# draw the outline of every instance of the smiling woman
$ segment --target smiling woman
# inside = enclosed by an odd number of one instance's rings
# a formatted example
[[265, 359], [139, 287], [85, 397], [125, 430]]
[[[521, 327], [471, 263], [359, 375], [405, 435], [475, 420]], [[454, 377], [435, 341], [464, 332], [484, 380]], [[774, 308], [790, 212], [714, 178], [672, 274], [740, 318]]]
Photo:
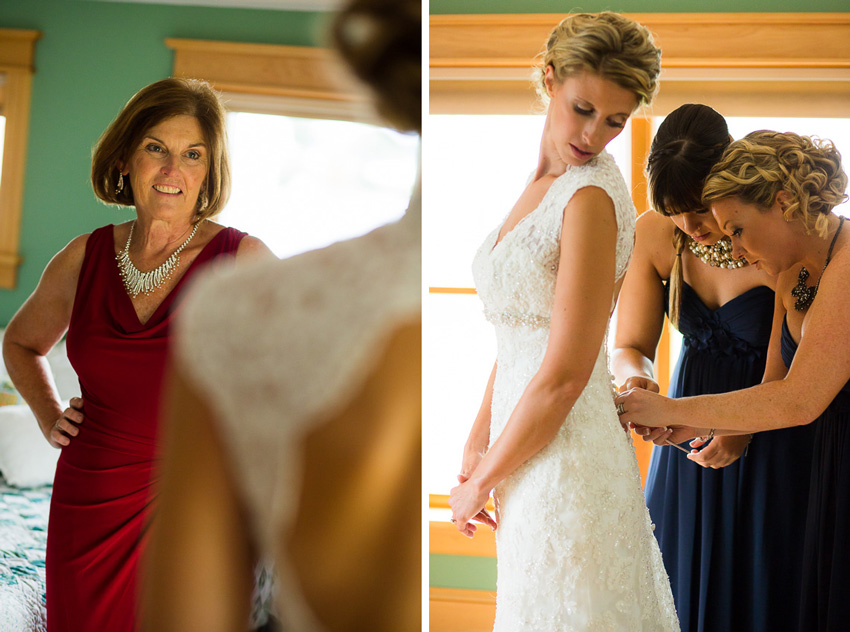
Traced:
[[[221, 254], [269, 253], [261, 241], [207, 220], [227, 202], [230, 182], [223, 109], [216, 93], [206, 83], [168, 78], [148, 86], [133, 97], [100, 139], [93, 154], [92, 183], [96, 195], [104, 202], [135, 207], [136, 220], [117, 226], [109, 225], [76, 238], [50, 261], [37, 288], [10, 322], [3, 343], [4, 358], [12, 380], [34, 412], [47, 442], [62, 450], [57, 466], [51, 504], [46, 566], [48, 623], [52, 632], [107, 630], [129, 632], [135, 629], [137, 567], [149, 504], [152, 500], [151, 475], [158, 444], [157, 417], [170, 329], [182, 286], [207, 263]], [[80, 380], [81, 394], [63, 411], [44, 357], [67, 331], [68, 356]]]

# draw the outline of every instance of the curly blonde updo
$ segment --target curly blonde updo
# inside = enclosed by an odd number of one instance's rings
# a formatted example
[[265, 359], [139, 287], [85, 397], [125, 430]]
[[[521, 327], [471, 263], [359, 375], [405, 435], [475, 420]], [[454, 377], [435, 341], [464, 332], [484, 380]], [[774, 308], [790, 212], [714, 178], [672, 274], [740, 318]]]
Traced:
[[584, 71], [593, 72], [633, 92], [636, 96], [640, 105], [650, 104], [656, 94], [661, 66], [661, 50], [654, 45], [653, 38], [646, 27], [617, 13], [607, 11], [598, 13], [578, 13], [565, 18], [552, 32], [542, 55], [542, 61], [535, 71], [535, 82], [537, 90], [544, 104], [548, 105], [549, 97], [544, 80], [546, 68], [552, 66], [556, 80], [561, 83], [565, 78]]
[[356, 75], [373, 90], [376, 97], [376, 106], [380, 114], [401, 131], [421, 131], [421, 37], [422, 25], [420, 0], [351, 0], [340, 11], [331, 27], [331, 32], [336, 48]]
[[703, 202], [706, 206], [719, 199], [736, 197], [747, 203], [766, 209], [774, 205], [778, 192], [785, 191], [790, 195], [790, 201], [782, 210], [786, 221], [800, 220], [808, 232], [816, 232], [823, 238], [829, 229], [827, 222], [831, 209], [849, 199], [845, 193], [847, 178], [841, 164], [841, 155], [830, 140], [803, 136], [790, 132], [781, 133], [769, 130], [758, 130], [729, 145], [720, 161], [712, 168], [703, 190]]

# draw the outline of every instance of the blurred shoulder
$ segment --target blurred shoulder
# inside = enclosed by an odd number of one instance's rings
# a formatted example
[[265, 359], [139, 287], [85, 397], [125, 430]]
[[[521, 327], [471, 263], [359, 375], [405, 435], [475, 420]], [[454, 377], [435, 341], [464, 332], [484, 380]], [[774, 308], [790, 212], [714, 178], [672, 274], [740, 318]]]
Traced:
[[243, 259], [262, 260], [277, 260], [277, 258], [267, 245], [260, 239], [251, 235], [246, 235], [240, 242], [236, 255], [238, 262]]

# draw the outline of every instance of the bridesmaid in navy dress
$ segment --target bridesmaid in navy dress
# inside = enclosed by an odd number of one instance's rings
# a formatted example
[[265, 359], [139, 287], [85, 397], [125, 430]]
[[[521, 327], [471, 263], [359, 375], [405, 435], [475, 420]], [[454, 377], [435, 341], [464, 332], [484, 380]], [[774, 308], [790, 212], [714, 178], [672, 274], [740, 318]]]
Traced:
[[[670, 398], [732, 391], [784, 376], [777, 343], [769, 354], [774, 307], [773, 281], [768, 275], [731, 257], [731, 246], [700, 199], [704, 180], [731, 140], [724, 117], [706, 105], [688, 104], [671, 113], [659, 127], [648, 160], [650, 192], [656, 213], [645, 213], [638, 221], [635, 253], [621, 293], [613, 368], [619, 385], [659, 392], [651, 370], [665, 312], [683, 336], [683, 347], [671, 380]], [[807, 427], [763, 433], [717, 436], [698, 450], [655, 447], [646, 482], [647, 501], [670, 580], [683, 632], [786, 630], [796, 622], [802, 552], [798, 539], [805, 519], [813, 428]]]
[[[746, 258], [751, 264], [776, 276], [776, 314], [787, 373], [783, 378], [736, 392], [671, 400], [638, 388], [617, 397], [625, 421], [646, 426], [662, 427], [658, 430], [641, 429], [643, 434], [656, 441], [681, 441], [694, 436], [809, 426], [815, 431], [811, 475], [794, 477], [793, 470], [802, 456], [795, 450], [787, 462], [777, 464], [784, 472], [780, 485], [809, 484], [809, 501], [805, 527], [797, 534], [796, 543], [764, 561], [773, 576], [780, 573], [773, 565], [802, 544], [803, 554], [800, 609], [796, 628], [802, 632], [847, 630], [850, 612], [850, 456], [850, 233], [832, 209], [846, 200], [847, 178], [841, 167], [840, 155], [831, 143], [787, 133], [757, 131], [731, 144], [706, 181], [703, 198], [725, 234], [731, 236], [734, 256]], [[785, 527], [774, 521], [769, 530]], [[786, 574], [781, 581], [794, 580]]]

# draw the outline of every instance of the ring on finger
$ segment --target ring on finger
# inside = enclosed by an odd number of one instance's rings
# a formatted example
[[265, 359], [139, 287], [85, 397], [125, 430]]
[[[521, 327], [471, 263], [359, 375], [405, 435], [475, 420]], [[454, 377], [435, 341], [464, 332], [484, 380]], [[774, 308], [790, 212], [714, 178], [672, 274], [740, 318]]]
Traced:
[[619, 403], [617, 406], [616, 411], [617, 409], [617, 414], [620, 415], [624, 414], [626, 411], [623, 403]]

